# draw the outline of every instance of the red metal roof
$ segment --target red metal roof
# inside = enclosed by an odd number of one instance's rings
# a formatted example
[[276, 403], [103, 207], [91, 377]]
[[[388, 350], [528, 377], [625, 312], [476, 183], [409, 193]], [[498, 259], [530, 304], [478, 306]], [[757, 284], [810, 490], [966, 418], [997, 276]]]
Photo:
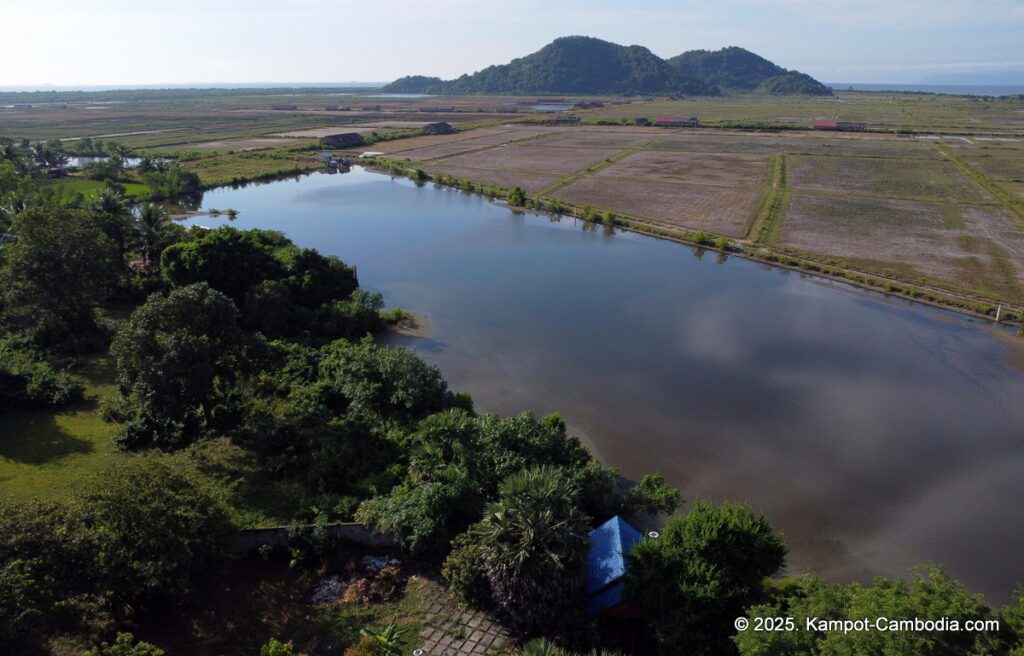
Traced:
[[834, 128], [838, 126], [838, 122], [834, 120], [830, 121], [817, 120], [813, 122], [813, 127], [829, 127]]

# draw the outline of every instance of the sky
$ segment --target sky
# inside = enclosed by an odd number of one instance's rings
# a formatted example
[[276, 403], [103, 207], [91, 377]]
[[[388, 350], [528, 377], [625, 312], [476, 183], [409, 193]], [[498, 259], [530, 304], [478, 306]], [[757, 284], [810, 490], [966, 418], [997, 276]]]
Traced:
[[0, 43], [0, 86], [62, 85], [66, 86], [203, 83], [388, 81], [410, 73], [451, 78], [533, 52], [558, 36], [581, 34], [625, 44], [642, 44], [664, 58], [695, 48], [715, 49], [730, 45], [743, 46], [787, 68], [802, 70], [825, 82], [906, 83], [936, 82], [1024, 84], [1024, 0], [691, 0], [672, 2], [653, 0], [416, 0], [175, 0], [171, 2], [147, 0], [0, 0], [0, 17], [6, 28]]

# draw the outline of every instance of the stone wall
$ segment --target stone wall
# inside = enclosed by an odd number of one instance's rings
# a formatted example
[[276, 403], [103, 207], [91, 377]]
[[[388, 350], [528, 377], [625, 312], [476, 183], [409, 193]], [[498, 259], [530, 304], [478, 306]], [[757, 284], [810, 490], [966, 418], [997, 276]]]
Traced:
[[[374, 532], [362, 523], [336, 523], [325, 525], [325, 529], [331, 537], [338, 541], [378, 549], [395, 549], [400, 547], [399, 543], [393, 538]], [[289, 541], [289, 531], [292, 527], [287, 526], [242, 529], [234, 539], [231, 549], [232, 553], [241, 555], [255, 550], [264, 545], [276, 548], [288, 547]], [[299, 528], [311, 530], [317, 527], [314, 525], [304, 525]]]

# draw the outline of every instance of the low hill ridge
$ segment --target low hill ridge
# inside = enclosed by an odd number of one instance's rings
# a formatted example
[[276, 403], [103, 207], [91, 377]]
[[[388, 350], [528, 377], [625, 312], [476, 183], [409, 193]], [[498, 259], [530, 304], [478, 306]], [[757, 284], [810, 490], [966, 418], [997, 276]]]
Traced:
[[640, 45], [624, 46], [592, 37], [569, 36], [559, 38], [534, 53], [451, 80], [417, 75], [403, 77], [384, 87], [384, 91], [394, 93], [466, 94], [473, 93], [516, 94], [544, 94], [548, 93], [636, 95], [657, 94], [718, 95], [724, 91], [748, 91], [773, 94], [830, 94], [832, 90], [805, 74], [785, 69], [745, 49], [730, 46], [717, 51], [694, 50], [665, 61]]

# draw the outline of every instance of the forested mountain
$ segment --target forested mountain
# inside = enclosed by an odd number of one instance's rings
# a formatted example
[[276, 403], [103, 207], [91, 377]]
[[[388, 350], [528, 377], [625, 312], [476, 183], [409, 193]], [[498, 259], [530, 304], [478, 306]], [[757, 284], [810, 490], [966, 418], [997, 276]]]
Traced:
[[724, 90], [788, 93], [829, 94], [830, 90], [809, 76], [782, 68], [742, 48], [732, 47], [716, 51], [691, 51], [665, 61], [642, 46], [623, 46], [591, 37], [571, 36], [557, 39], [536, 52], [503, 65], [496, 65], [449, 81], [418, 75], [403, 77], [383, 88], [386, 92], [405, 93], [462, 94], [469, 93], [530, 94], [552, 93], [637, 95], [657, 94], [718, 95]]
[[813, 78], [797, 71], [789, 71], [758, 55], [743, 48], [732, 46], [715, 51], [701, 50], [688, 51], [666, 61], [681, 74], [694, 77], [709, 84], [713, 84], [725, 91], [754, 91], [777, 94], [831, 95], [831, 90]]

